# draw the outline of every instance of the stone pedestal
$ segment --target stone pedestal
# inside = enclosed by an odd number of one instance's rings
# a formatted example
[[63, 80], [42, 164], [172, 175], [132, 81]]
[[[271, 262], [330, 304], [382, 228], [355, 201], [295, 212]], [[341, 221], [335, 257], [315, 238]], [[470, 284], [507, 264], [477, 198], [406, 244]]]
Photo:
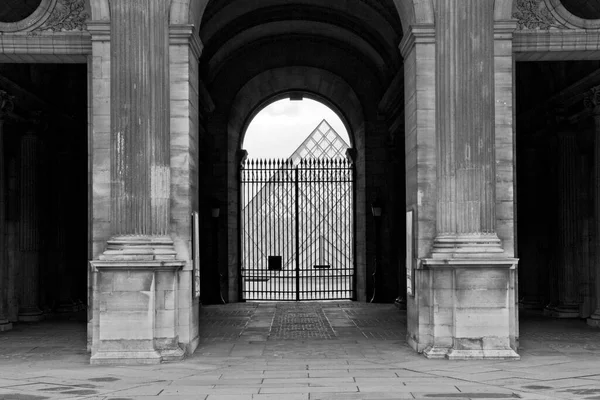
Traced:
[[5, 92], [0, 90], [0, 332], [7, 331], [13, 328], [8, 319], [8, 265], [7, 234], [6, 229], [7, 224], [6, 217], [6, 208], [7, 204], [6, 197], [6, 182], [4, 146], [4, 121], [7, 115], [13, 109], [12, 97]]
[[39, 145], [37, 137], [30, 133], [28, 133], [21, 138], [20, 159], [20, 194], [19, 247], [20, 251], [19, 260], [21, 272], [22, 289], [18, 317], [19, 321], [31, 322], [43, 320], [43, 313], [39, 308], [39, 236], [40, 232], [39, 219], [38, 172]]
[[184, 263], [176, 261], [93, 261], [92, 266], [97, 272], [98, 283], [96, 297], [99, 304], [99, 327], [98, 338], [92, 349], [91, 364], [153, 364], [172, 359], [181, 359], [185, 353], [179, 348], [175, 326], [177, 315], [177, 275]]
[[495, 114], [494, 51], [494, 0], [439, 0], [436, 11], [436, 135], [437, 193], [436, 234], [430, 258], [422, 259], [417, 287], [423, 313], [427, 309], [429, 324], [430, 344], [422, 351], [427, 358], [472, 359], [519, 359], [516, 349], [515, 327], [517, 323], [516, 301], [515, 297], [517, 260], [506, 256], [496, 232]]
[[595, 125], [594, 150], [594, 205], [596, 241], [595, 246], [595, 260], [594, 264], [595, 272], [595, 298], [596, 304], [595, 311], [587, 320], [588, 325], [600, 328], [600, 86], [597, 86], [585, 94], [584, 103], [591, 111], [593, 116]]

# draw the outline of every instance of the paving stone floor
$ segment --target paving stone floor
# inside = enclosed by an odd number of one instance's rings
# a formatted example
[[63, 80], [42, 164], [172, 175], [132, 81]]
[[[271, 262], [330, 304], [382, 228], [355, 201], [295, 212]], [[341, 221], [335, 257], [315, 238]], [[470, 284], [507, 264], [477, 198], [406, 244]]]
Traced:
[[86, 345], [85, 323], [52, 321], [16, 325], [14, 330], [0, 334], [0, 399], [40, 400], [47, 399], [104, 399], [108, 400], [171, 399], [234, 400], [259, 399], [306, 400], [323, 399], [575, 399], [600, 400], [600, 330], [588, 327], [580, 320], [552, 320], [535, 313], [521, 313], [521, 361], [464, 361], [428, 360], [413, 352], [405, 343], [406, 313], [397, 310], [394, 306], [343, 302], [319, 303], [252, 303], [203, 307], [201, 314], [201, 342], [195, 354], [182, 362], [148, 366], [90, 366]]

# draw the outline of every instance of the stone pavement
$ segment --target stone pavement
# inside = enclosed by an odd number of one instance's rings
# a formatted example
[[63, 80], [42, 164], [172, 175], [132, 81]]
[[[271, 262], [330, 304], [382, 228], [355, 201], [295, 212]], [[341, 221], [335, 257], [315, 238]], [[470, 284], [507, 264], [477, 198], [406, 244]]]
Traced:
[[531, 312], [521, 319], [521, 361], [462, 361], [428, 360], [413, 352], [405, 343], [406, 314], [393, 306], [342, 302], [320, 303], [252, 303], [203, 307], [202, 312], [201, 343], [195, 354], [182, 362], [150, 366], [89, 366], [84, 323], [50, 321], [32, 324], [17, 324], [14, 330], [0, 334], [0, 399], [42, 400], [47, 399], [157, 399], [265, 399], [302, 400], [324, 399], [573, 399], [600, 400], [600, 330], [591, 328], [578, 320], [552, 320]]

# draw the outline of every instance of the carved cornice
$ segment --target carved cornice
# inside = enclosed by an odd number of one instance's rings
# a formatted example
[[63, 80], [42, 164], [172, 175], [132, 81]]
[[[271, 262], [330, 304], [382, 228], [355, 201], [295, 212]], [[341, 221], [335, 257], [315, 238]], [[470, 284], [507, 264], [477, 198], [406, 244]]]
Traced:
[[545, 0], [516, 0], [513, 16], [517, 21], [517, 27], [521, 30], [527, 29], [534, 30], [547, 30], [552, 28], [559, 29], [566, 29], [566, 26], [560, 23], [551, 12]]
[[49, 17], [42, 25], [32, 31], [32, 33], [49, 32], [57, 32], [80, 31], [85, 30], [85, 25], [86, 21], [89, 17], [85, 9], [84, 0], [58, 0], [51, 12]]
[[14, 101], [15, 97], [10, 95], [5, 91], [4, 90], [0, 90], [0, 121], [4, 120], [8, 114], [10, 114], [14, 109]]

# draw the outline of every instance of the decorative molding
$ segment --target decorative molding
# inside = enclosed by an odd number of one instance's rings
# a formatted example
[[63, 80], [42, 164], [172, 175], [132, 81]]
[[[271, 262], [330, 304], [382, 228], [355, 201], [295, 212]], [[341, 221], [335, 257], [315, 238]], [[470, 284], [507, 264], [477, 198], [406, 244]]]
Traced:
[[552, 28], [561, 29], [566, 29], [567, 27], [562, 24], [557, 20], [548, 7], [545, 0], [516, 0], [513, 16], [517, 21], [517, 27], [521, 30], [527, 29], [538, 30], [547, 30]]
[[194, 26], [195, 25], [183, 24], [179, 25], [170, 25], [169, 27], [170, 45], [189, 45], [195, 57], [199, 59], [202, 53], [203, 45], [201, 41], [198, 33]]
[[84, 0], [58, 0], [47, 20], [40, 26], [32, 31], [32, 33], [47, 32], [57, 32], [82, 31], [86, 29], [85, 27], [86, 21], [89, 17], [89, 16], [85, 9]]
[[418, 25], [413, 25], [409, 27], [408, 32], [405, 33], [399, 45], [399, 49], [403, 57], [405, 58], [409, 55], [413, 48], [417, 44], [431, 44], [435, 43], [435, 25], [431, 24], [422, 24]]

